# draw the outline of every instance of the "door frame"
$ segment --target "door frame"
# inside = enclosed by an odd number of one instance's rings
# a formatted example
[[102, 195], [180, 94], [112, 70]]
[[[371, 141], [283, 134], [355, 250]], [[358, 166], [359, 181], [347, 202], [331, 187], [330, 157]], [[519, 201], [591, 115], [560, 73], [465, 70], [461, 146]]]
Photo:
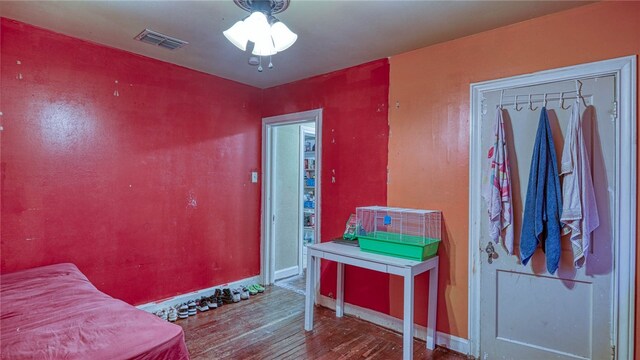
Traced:
[[272, 199], [274, 191], [271, 178], [273, 147], [273, 128], [279, 126], [314, 122], [316, 130], [316, 214], [315, 218], [316, 224], [314, 238], [314, 243], [319, 241], [321, 225], [321, 185], [322, 163], [322, 108], [312, 110], [262, 118], [262, 166], [261, 217], [261, 261], [260, 276], [263, 283], [268, 285], [274, 283], [275, 264], [274, 260], [275, 252], [275, 243], [273, 239], [273, 224]]
[[481, 125], [483, 108], [482, 93], [492, 91], [610, 74], [616, 76], [617, 109], [616, 130], [616, 165], [615, 182], [617, 190], [614, 200], [613, 238], [614, 260], [612, 295], [612, 340], [615, 347], [615, 359], [630, 359], [634, 356], [636, 248], [636, 137], [636, 100], [636, 55], [561, 68], [471, 84], [470, 89], [470, 166], [469, 229], [469, 319], [470, 353], [476, 357], [480, 357], [480, 271], [481, 267], [480, 254], [480, 220], [484, 215], [481, 194], [482, 181], [481, 170], [481, 162], [484, 154], [481, 148]]

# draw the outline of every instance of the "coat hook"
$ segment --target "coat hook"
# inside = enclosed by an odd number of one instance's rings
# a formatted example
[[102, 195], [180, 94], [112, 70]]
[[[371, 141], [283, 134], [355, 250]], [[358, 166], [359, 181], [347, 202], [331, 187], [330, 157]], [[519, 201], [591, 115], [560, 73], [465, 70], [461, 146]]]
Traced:
[[561, 92], [561, 97], [559, 101], [561, 109], [566, 110], [567, 110], [572, 106], [570, 105], [565, 108], [564, 105], [564, 100], [565, 102], [564, 96], [565, 92]]
[[576, 79], [575, 83], [576, 87], [576, 94], [577, 98], [581, 99], [585, 107], [589, 107], [588, 106], [584, 97], [582, 96], [581, 91], [583, 85], [581, 81], [577, 79]]
[[520, 95], [515, 95], [514, 98], [514, 110], [519, 111], [521, 111], [523, 108], [522, 107], [518, 108], [518, 96]]
[[532, 106], [532, 94], [529, 94], [529, 110], [530, 110], [534, 111], [538, 109], [537, 105], [534, 109]]
[[503, 101], [504, 93], [504, 89], [501, 90], [500, 99], [500, 103], [499, 105], [500, 109], [503, 109]]
[[545, 105], [543, 105], [546, 109], [547, 105], [547, 93], [544, 93], [544, 97], [543, 104]]

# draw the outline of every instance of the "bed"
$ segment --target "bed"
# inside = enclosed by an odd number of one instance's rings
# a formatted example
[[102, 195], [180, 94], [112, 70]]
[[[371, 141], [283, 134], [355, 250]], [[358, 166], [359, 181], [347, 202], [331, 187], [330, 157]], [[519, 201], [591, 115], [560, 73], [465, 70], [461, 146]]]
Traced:
[[5, 359], [167, 359], [176, 360], [189, 359], [182, 328], [100, 292], [90, 282], [73, 264], [57, 264], [0, 275], [0, 358]]

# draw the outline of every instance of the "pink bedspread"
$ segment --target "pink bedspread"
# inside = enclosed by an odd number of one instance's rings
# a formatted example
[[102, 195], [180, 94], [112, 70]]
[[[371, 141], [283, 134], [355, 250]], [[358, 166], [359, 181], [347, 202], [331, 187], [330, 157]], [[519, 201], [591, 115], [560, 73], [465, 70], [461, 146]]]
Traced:
[[2, 275], [0, 279], [0, 339], [1, 359], [189, 359], [182, 328], [98, 291], [74, 264], [56, 264]]

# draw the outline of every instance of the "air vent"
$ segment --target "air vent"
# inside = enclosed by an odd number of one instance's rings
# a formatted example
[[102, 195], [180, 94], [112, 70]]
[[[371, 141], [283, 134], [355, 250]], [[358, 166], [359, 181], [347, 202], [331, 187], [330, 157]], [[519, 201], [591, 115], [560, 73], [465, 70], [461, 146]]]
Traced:
[[159, 33], [148, 29], [145, 29], [139, 34], [134, 39], [150, 44], [159, 46], [170, 50], [174, 50], [182, 47], [188, 44], [188, 42]]

